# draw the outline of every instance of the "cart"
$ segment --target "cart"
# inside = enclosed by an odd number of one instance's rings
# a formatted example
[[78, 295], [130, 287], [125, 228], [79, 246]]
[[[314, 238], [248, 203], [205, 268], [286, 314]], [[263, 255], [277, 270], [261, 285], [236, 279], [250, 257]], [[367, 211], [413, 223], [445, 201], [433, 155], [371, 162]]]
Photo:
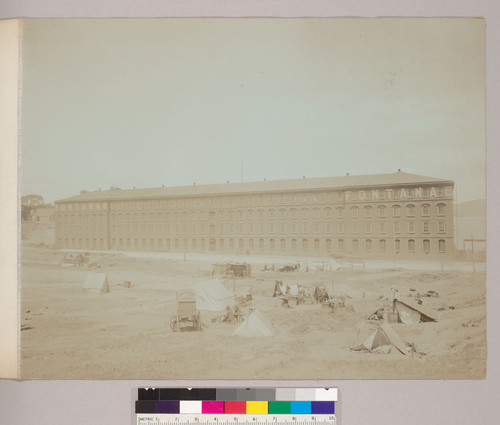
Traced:
[[170, 321], [170, 326], [173, 331], [198, 331], [202, 330], [202, 326], [200, 318], [200, 313], [196, 308], [196, 294], [192, 291], [185, 290], [187, 291], [181, 291], [176, 293], [177, 303], [177, 312], [172, 314]]

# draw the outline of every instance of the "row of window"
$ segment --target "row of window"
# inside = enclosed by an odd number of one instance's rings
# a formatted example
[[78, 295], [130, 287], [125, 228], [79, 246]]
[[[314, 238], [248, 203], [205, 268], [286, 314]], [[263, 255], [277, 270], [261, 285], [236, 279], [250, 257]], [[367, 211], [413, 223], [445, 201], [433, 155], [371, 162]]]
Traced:
[[[412, 198], [416, 199], [452, 196], [451, 188], [440, 187], [436, 188], [429, 188], [397, 189], [346, 192], [340, 191], [325, 191], [302, 193], [283, 193], [244, 195], [206, 197], [151, 200], [114, 201], [110, 203], [113, 210], [141, 209], [156, 209], [194, 207], [228, 207], [269, 204], [326, 202], [343, 201], [347, 199], [360, 200], [390, 200], [396, 197], [403, 199]], [[82, 202], [57, 204], [57, 209], [62, 211], [83, 210], [93, 210], [106, 209], [108, 204], [106, 201], [95, 201], [91, 202]]]
[[[112, 213], [111, 218], [112, 222], [137, 222], [144, 223], [166, 221], [193, 221], [210, 219], [229, 220], [259, 219], [314, 218], [329, 218], [333, 217], [333, 209], [329, 207], [323, 209], [323, 216], [319, 207], [314, 209], [303, 208], [299, 210], [294, 208], [289, 210], [283, 209], [275, 210], [271, 209], [266, 211], [262, 209], [258, 210], [216, 211], [192, 211], [144, 213]], [[104, 222], [104, 214], [79, 215], [71, 214], [64, 215], [64, 223], [80, 224], [90, 222]], [[354, 206], [349, 208], [349, 217], [354, 218], [359, 218], [361, 213], [361, 208]], [[431, 215], [431, 207], [428, 203], [420, 206], [421, 210], [421, 216], [425, 217]], [[386, 217], [389, 207], [381, 205], [377, 207], [377, 213], [378, 217]], [[374, 216], [373, 212], [374, 208], [366, 205], [363, 209], [363, 217], [370, 218]], [[414, 217], [416, 209], [415, 205], [411, 204], [406, 206], [406, 217]], [[436, 206], [436, 214], [443, 217], [446, 213], [446, 205], [441, 203]], [[391, 207], [393, 217], [401, 217], [402, 206], [397, 205]], [[337, 219], [346, 217], [345, 211], [345, 207], [337, 207], [335, 211]]]
[[[283, 239], [276, 240], [272, 239], [267, 240], [263, 239], [200, 239], [198, 248], [198, 239], [180, 239], [144, 238], [111, 238], [111, 249], [167, 249], [189, 249], [193, 250], [200, 249], [220, 250], [249, 249], [273, 250], [278, 249], [285, 250], [290, 248], [296, 251], [299, 247], [304, 251], [311, 249], [318, 250], [322, 249], [320, 239], [311, 240], [307, 239], [298, 240], [294, 239], [289, 240]], [[335, 242], [337, 250], [347, 250], [358, 251], [362, 249], [369, 252], [375, 250], [386, 253], [387, 247], [387, 242], [384, 238], [376, 241], [369, 239], [363, 241], [365, 247], [360, 247], [361, 241], [357, 239], [350, 240], [351, 244], [348, 248], [343, 238], [335, 241], [331, 239], [326, 239], [324, 249], [331, 251]], [[103, 238], [84, 239], [66, 238], [64, 241], [67, 248], [105, 248]], [[422, 252], [431, 253], [431, 240], [425, 238], [422, 242]], [[408, 239], [407, 244], [407, 252], [416, 253], [416, 243], [415, 239]], [[446, 242], [443, 238], [437, 241], [437, 252], [446, 253]], [[401, 252], [401, 239], [395, 239], [392, 248], [395, 254]], [[59, 244], [62, 245], [63, 240], [59, 238]]]
[[[333, 223], [293, 223], [241, 223], [237, 224], [229, 223], [208, 224], [203, 223], [179, 224], [138, 224], [125, 224], [111, 225], [112, 234], [158, 234], [201, 234], [218, 234], [223, 235], [263, 233], [300, 233], [304, 234], [313, 233], [333, 233], [335, 227]], [[377, 231], [381, 234], [389, 233], [400, 234], [402, 230], [401, 222], [397, 221], [388, 224], [382, 221], [375, 223], [369, 222], [361, 223], [355, 222], [351, 223], [350, 230], [352, 234], [359, 234], [362, 230], [366, 234], [371, 234]], [[96, 234], [104, 231], [104, 226], [92, 223], [87, 225], [79, 225], [73, 226], [65, 225], [63, 229], [66, 234]], [[431, 234], [431, 221], [422, 221], [420, 231], [424, 234]], [[437, 233], [446, 233], [446, 228], [445, 220], [437, 220]], [[408, 221], [406, 231], [410, 234], [416, 233], [416, 226], [415, 221]], [[338, 234], [345, 234], [345, 222], [337, 222], [336, 229]]]

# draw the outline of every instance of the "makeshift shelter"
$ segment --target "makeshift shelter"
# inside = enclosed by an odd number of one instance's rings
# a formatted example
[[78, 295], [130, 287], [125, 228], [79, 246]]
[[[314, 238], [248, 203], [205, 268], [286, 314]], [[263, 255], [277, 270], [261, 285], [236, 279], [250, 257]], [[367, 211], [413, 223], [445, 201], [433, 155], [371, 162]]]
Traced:
[[287, 285], [282, 282], [283, 281], [276, 280], [275, 283], [275, 285], [273, 293], [273, 297], [282, 296], [280, 295], [285, 295], [287, 291]]
[[233, 336], [236, 335], [247, 337], [260, 337], [273, 336], [274, 332], [271, 326], [267, 321], [260, 311], [256, 310], [251, 313], [243, 323], [234, 331]]
[[[411, 305], [408, 303], [395, 299], [393, 302], [393, 310], [397, 315], [398, 322], [406, 324], [410, 324], [424, 322], [435, 322], [436, 320], [433, 313], [428, 311], [424, 306], [418, 305]], [[425, 313], [421, 311], [425, 309]]]
[[82, 292], [97, 292], [104, 293], [109, 292], [109, 287], [108, 278], [106, 273], [95, 273], [87, 273], [86, 279], [82, 288]]
[[374, 352], [372, 351], [388, 352], [390, 347], [394, 346], [402, 353], [406, 355], [408, 353], [406, 345], [398, 334], [388, 324], [384, 324], [376, 329], [374, 333], [373, 333], [361, 343], [350, 349], [354, 351], [365, 351]]
[[219, 279], [213, 279], [211, 280], [205, 281], [195, 284], [194, 288], [196, 295], [196, 303], [198, 310], [219, 312], [218, 311], [225, 311], [227, 306], [231, 307], [235, 305], [235, 295], [225, 287]]

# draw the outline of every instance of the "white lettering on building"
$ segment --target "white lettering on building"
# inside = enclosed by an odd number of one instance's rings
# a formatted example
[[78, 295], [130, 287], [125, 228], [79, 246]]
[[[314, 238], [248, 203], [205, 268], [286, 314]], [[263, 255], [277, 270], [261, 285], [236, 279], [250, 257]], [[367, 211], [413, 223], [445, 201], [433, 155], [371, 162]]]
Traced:
[[402, 189], [401, 188], [400, 193], [399, 197], [402, 198], [400, 199], [407, 198], [407, 193], [406, 189]]
[[371, 193], [371, 199], [379, 199], [379, 191], [377, 190], [372, 190]]

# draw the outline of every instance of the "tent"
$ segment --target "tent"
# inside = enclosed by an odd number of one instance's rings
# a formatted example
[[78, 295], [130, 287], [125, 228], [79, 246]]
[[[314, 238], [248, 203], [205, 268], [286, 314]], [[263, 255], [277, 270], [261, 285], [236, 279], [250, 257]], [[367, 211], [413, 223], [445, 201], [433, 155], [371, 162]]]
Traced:
[[194, 288], [196, 295], [196, 304], [198, 310], [211, 311], [225, 311], [227, 306], [234, 306], [235, 302], [235, 295], [226, 288], [219, 279], [213, 279], [197, 283]]
[[256, 310], [251, 313], [243, 323], [237, 328], [233, 334], [233, 336], [236, 335], [248, 337], [260, 337], [273, 336], [274, 334], [271, 325], [267, 321], [260, 311]]
[[435, 322], [436, 320], [433, 313], [428, 311], [424, 306], [418, 305], [414, 305], [395, 299], [393, 302], [394, 311], [397, 312], [398, 322], [409, 324], [423, 322]]
[[108, 278], [106, 273], [87, 273], [86, 279], [82, 288], [82, 292], [98, 292], [102, 293], [109, 292], [109, 287]]
[[406, 355], [408, 353], [406, 345], [398, 334], [387, 324], [383, 324], [381, 327], [377, 328], [373, 334], [369, 336], [366, 340], [354, 347], [350, 350], [357, 351], [367, 351], [371, 352], [373, 351], [388, 352], [389, 350], [383, 348], [394, 346], [402, 353]]

